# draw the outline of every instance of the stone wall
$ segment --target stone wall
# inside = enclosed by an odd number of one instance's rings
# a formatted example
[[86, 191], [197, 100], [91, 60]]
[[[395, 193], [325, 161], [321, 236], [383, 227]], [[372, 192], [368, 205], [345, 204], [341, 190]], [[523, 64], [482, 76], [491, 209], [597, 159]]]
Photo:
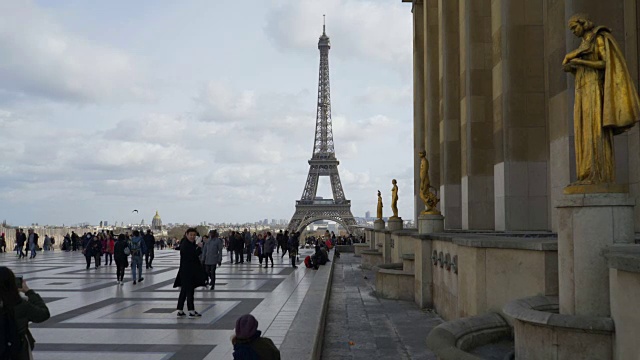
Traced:
[[[80, 237], [84, 232], [89, 231], [88, 229], [80, 228], [63, 227], [57, 228], [45, 228], [35, 227], [34, 230], [39, 236], [39, 244], [42, 248], [44, 241], [44, 236], [46, 235], [54, 237], [55, 241], [54, 249], [59, 249], [62, 243], [63, 238], [67, 234], [71, 234], [72, 231], [75, 231]], [[0, 233], [4, 233], [7, 241], [7, 251], [13, 251], [15, 244], [15, 235], [16, 227], [6, 227], [0, 226]], [[23, 227], [26, 234], [28, 227]]]
[[506, 239], [497, 239], [460, 236], [455, 238], [443, 238], [432, 241], [432, 257], [437, 258], [434, 265], [432, 261], [433, 306], [444, 319], [449, 320], [483, 314], [490, 311], [501, 312], [505, 304], [514, 299], [536, 295], [558, 295], [558, 278], [557, 247], [555, 242], [547, 240], [536, 242], [514, 238]]
[[638, 334], [640, 327], [640, 314], [637, 310], [638, 299], [640, 299], [640, 245], [616, 245], [611, 247], [606, 255], [608, 260], [610, 295], [611, 317], [615, 323], [615, 337], [616, 359], [631, 359], [640, 355], [640, 342], [638, 342]]

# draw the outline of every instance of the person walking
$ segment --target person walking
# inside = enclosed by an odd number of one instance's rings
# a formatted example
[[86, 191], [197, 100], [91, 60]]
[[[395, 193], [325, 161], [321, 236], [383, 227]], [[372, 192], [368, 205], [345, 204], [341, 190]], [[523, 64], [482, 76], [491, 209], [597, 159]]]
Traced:
[[282, 254], [281, 259], [283, 259], [285, 255], [288, 250], [288, 246], [289, 232], [288, 230], [285, 230], [284, 234], [283, 234], [281, 247], [282, 249]]
[[147, 230], [147, 231], [143, 238], [147, 249], [147, 253], [145, 253], [145, 259], [146, 269], [153, 269], [152, 262], [154, 258], [154, 252], [156, 241], [154, 236], [151, 231], [152, 230]]
[[128, 243], [124, 234], [119, 234], [117, 242], [115, 242], [113, 252], [115, 260], [116, 265], [117, 283], [121, 285], [124, 283], [124, 276], [126, 267], [128, 267], [128, 255], [130, 254], [130, 250], [128, 246]]
[[30, 257], [28, 258], [32, 259], [36, 257], [38, 248], [38, 234], [34, 232], [34, 230], [29, 228], [28, 233], [29, 233], [28, 240], [28, 248], [30, 251]]
[[255, 251], [259, 259], [259, 266], [261, 266], [263, 261], [264, 255], [264, 245], [265, 241], [263, 236], [264, 235], [261, 234], [257, 235], [256, 245], [256, 249]]
[[5, 252], [6, 254], [6, 240], [5, 233], [2, 233], [0, 236], [0, 253]]
[[296, 258], [298, 254], [299, 242], [299, 232], [295, 232], [297, 233], [292, 233], [288, 241], [288, 247], [289, 255], [291, 260], [291, 264], [293, 268], [297, 268], [296, 263]]
[[204, 261], [208, 278], [209, 278], [210, 290], [214, 290], [216, 277], [215, 273], [218, 266], [221, 266], [223, 254], [223, 243], [218, 234], [217, 230], [211, 230], [209, 233], [210, 238], [208, 242], [204, 245], [203, 250]]
[[[33, 359], [32, 351], [34, 350], [35, 341], [28, 328], [29, 322], [40, 323], [50, 319], [50, 312], [42, 298], [34, 291], [29, 288], [24, 280], [21, 281], [21, 286], [19, 288], [13, 271], [3, 265], [0, 269], [0, 314], [4, 319], [4, 314], [7, 313], [15, 319], [17, 331], [17, 337], [19, 340], [19, 347], [15, 356], [9, 357], [10, 359], [23, 360]], [[27, 298], [25, 301], [18, 292], [22, 292]], [[4, 360], [4, 354], [0, 354]]]
[[99, 236], [93, 236], [90, 241], [89, 244], [89, 250], [88, 250], [90, 253], [92, 257], [93, 255], [95, 265], [95, 269], [98, 269], [101, 265], [102, 248], [102, 244], [101, 240]]
[[275, 239], [272, 235], [271, 232], [267, 232], [267, 236], [265, 240], [264, 248], [264, 252], [265, 268], [269, 267], [268, 266], [268, 261], [270, 258], [271, 262], [271, 267], [275, 266], [274, 265], [273, 259], [272, 255], [277, 243]]
[[269, 360], [281, 360], [280, 352], [271, 339], [261, 336], [261, 331], [257, 330], [258, 326], [258, 322], [256, 318], [250, 314], [246, 314], [237, 319], [235, 329], [235, 334], [230, 338], [234, 348], [233, 359], [238, 360], [252, 359]]
[[240, 232], [236, 232], [234, 236], [234, 240], [235, 246], [234, 250], [235, 252], [235, 258], [236, 262], [234, 263], [239, 264], [244, 263], [244, 241], [242, 236]]
[[51, 243], [50, 237], [49, 236], [45, 234], [43, 245], [43, 250], [46, 251], [50, 251]]
[[247, 255], [246, 258], [247, 262], [251, 262], [251, 254], [252, 256], [251, 249], [251, 235], [249, 231], [245, 228], [242, 234], [243, 239], [244, 243], [244, 251], [245, 249]]
[[282, 247], [283, 241], [283, 233], [281, 229], [276, 235], [276, 253], [279, 253], [279, 249], [283, 248]]
[[108, 261], [108, 265], [112, 265], [113, 261], [113, 256], [115, 248], [115, 240], [112, 234], [108, 234], [107, 237], [106, 249], [105, 254], [105, 265], [107, 265], [107, 261]]
[[187, 302], [187, 308], [189, 312], [189, 318], [194, 318], [202, 316], [195, 310], [194, 299], [194, 292], [196, 287], [204, 286], [206, 275], [202, 269], [199, 258], [199, 254], [201, 250], [195, 243], [197, 230], [194, 228], [188, 228], [184, 237], [180, 243], [180, 266], [173, 287], [175, 288], [180, 287], [180, 292], [177, 307], [177, 316], [182, 317], [186, 316], [184, 309], [185, 299]]
[[[133, 284], [135, 286], [137, 282], [141, 282], [145, 279], [142, 276], [142, 261], [143, 255], [147, 253], [146, 245], [143, 239], [138, 230], [133, 230], [132, 237], [128, 244], [130, 249]], [[136, 281], [136, 275], [138, 276]]]
[[91, 265], [91, 261], [92, 255], [89, 246], [91, 242], [91, 236], [87, 234], [84, 234], [82, 238], [82, 245], [83, 249], [82, 251], [85, 257], [86, 263], [86, 269], [89, 269]]

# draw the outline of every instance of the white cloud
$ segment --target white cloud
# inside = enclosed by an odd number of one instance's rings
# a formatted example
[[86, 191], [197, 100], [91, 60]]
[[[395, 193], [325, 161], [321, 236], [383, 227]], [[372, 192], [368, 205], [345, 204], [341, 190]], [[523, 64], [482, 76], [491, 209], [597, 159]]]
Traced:
[[365, 88], [363, 94], [355, 96], [355, 101], [364, 104], [382, 104], [400, 106], [410, 106], [413, 98], [413, 87], [408, 83], [406, 87], [400, 88], [395, 88], [382, 86]]
[[196, 99], [196, 102], [202, 107], [203, 115], [203, 120], [220, 122], [229, 121], [237, 121], [250, 116], [255, 116], [255, 96], [254, 92], [246, 90], [245, 91], [235, 92], [231, 85], [210, 81], [204, 88]]
[[412, 59], [412, 44], [405, 39], [411, 38], [411, 17], [410, 9], [399, 1], [383, 1], [377, 2], [358, 0], [302, 0], [296, 1], [272, 0], [273, 8], [268, 17], [265, 31], [279, 48], [291, 50], [309, 50], [319, 39], [322, 21], [322, 14], [327, 14], [327, 34], [344, 49], [339, 53], [358, 57], [358, 59], [368, 61], [373, 60], [397, 66], [410, 66]]
[[151, 97], [149, 91], [142, 85], [141, 70], [130, 56], [122, 51], [107, 45], [97, 44], [67, 31], [41, 8], [36, 5], [30, 0], [0, 1], [0, 13], [2, 17], [0, 25], [0, 91], [7, 97], [38, 97], [58, 101], [83, 102], [97, 102], [113, 100], [127, 100]]

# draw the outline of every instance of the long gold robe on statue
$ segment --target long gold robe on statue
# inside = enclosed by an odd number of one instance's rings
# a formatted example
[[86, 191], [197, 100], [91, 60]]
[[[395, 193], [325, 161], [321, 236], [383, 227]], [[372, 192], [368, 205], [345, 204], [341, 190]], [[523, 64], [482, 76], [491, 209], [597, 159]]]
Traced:
[[582, 66], [576, 67], [574, 120], [577, 184], [594, 184], [613, 183], [615, 179], [613, 144], [613, 135], [627, 130], [640, 120], [640, 100], [636, 89], [630, 77], [622, 52], [607, 28], [598, 26], [589, 35], [584, 37], [579, 48], [580, 54], [578, 58], [591, 61], [604, 61], [607, 67], [603, 70]]

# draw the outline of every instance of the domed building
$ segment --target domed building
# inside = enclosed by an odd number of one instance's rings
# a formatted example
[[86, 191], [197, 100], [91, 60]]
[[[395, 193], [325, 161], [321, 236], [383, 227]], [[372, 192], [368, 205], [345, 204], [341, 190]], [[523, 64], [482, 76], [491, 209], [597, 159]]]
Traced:
[[162, 221], [159, 215], [158, 211], [156, 211], [156, 213], [152, 220], [152, 229], [155, 230], [161, 230], [162, 228]]

